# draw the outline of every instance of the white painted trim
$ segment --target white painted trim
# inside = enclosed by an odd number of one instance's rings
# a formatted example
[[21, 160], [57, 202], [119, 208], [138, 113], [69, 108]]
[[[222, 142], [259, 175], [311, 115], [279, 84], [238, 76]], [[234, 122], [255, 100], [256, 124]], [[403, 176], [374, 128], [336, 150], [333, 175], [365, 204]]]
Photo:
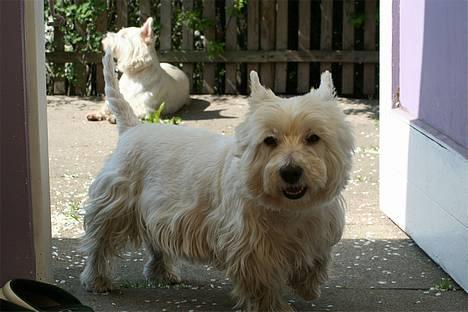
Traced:
[[448, 273], [468, 292], [468, 194], [467, 190], [468, 180], [468, 161], [457, 152], [445, 147], [430, 137], [426, 131], [411, 124], [396, 112], [388, 111], [381, 114], [380, 177], [380, 208], [399, 226], [437, 263]]
[[51, 227], [49, 185], [48, 148], [46, 98], [45, 48], [44, 27], [44, 4], [42, 0], [24, 1], [25, 43], [26, 74], [28, 119], [29, 153], [31, 184], [34, 239], [34, 245], [36, 256], [36, 279], [52, 282], [51, 257]]
[[392, 109], [392, 82], [393, 66], [400, 66], [392, 63], [392, 41], [394, 33], [392, 17], [392, 9], [393, 1], [380, 1], [380, 160], [380, 208], [399, 226], [437, 263], [468, 292], [468, 161], [464, 152], [454, 145], [445, 137], [438, 135], [436, 131], [414, 120], [402, 110]]

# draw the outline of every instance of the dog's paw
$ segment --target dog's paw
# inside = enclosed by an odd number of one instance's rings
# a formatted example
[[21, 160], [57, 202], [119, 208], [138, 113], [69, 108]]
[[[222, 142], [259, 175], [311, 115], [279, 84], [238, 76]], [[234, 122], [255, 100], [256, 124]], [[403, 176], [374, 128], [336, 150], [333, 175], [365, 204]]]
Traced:
[[101, 121], [106, 120], [106, 116], [103, 114], [99, 112], [91, 112], [93, 113], [88, 113], [87, 116], [86, 115], [88, 121]]
[[107, 117], [107, 121], [112, 124], [116, 124], [116, 117], [113, 115], [111, 115]]
[[180, 277], [177, 273], [173, 272], [166, 272], [162, 277], [164, 282], [171, 284], [178, 284], [181, 282], [181, 278]]
[[109, 293], [112, 289], [112, 285], [111, 281], [107, 278], [102, 277], [98, 277], [89, 281], [85, 280], [82, 280], [82, 284], [85, 289], [89, 292], [102, 294]]
[[307, 301], [311, 301], [319, 298], [321, 294], [321, 291], [319, 287], [301, 287], [295, 289], [297, 294]]
[[179, 275], [175, 270], [173, 271], [166, 271], [162, 270], [158, 267], [155, 268], [148, 265], [146, 265], [143, 273], [146, 279], [151, 283], [155, 285], [158, 285], [159, 283], [170, 284], [177, 284], [181, 282], [181, 279]]
[[257, 302], [247, 302], [246, 306], [246, 310], [249, 311], [265, 311], [286, 312], [293, 312], [297, 311], [293, 306], [287, 303], [280, 303], [268, 304], [264, 303], [260, 304]]

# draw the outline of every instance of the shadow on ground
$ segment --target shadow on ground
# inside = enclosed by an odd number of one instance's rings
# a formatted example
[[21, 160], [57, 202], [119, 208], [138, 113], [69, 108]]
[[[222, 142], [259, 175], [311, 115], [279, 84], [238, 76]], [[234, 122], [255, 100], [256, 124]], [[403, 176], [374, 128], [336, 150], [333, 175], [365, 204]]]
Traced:
[[[442, 291], [430, 288], [439, 285], [444, 279], [458, 288], [454, 282], [439, 268], [409, 239], [370, 240], [366, 239], [344, 239], [334, 249], [334, 261], [330, 273], [330, 280], [322, 289], [322, 298], [312, 302], [307, 302], [293, 294], [290, 290], [285, 290], [285, 297], [297, 310], [304, 311], [461, 311], [466, 307], [467, 298], [462, 291]], [[128, 249], [121, 253], [121, 257], [115, 260], [113, 281], [116, 289], [107, 295], [89, 294], [79, 285], [79, 276], [85, 260], [77, 250], [78, 239], [54, 239], [54, 274], [56, 282], [63, 288], [75, 294], [85, 303], [90, 305], [98, 311], [186, 311], [190, 310], [211, 311], [231, 311], [236, 302], [229, 296], [232, 288], [230, 281], [220, 272], [208, 265], [181, 264], [182, 283], [177, 285], [151, 285], [145, 281], [142, 274], [143, 266], [147, 258], [144, 249]]]
[[221, 113], [226, 109], [215, 109], [207, 110], [211, 103], [206, 100], [198, 98], [191, 98], [190, 104], [185, 107], [180, 111], [174, 114], [175, 115], [181, 117], [184, 121], [190, 120], [194, 121], [195, 120], [209, 120], [229, 118], [236, 118], [236, 116], [226, 116]]
[[379, 120], [379, 102], [376, 100], [369, 100], [365, 101], [358, 99], [352, 99], [344, 98], [339, 101], [347, 106], [343, 110], [345, 114], [350, 115], [361, 115], [365, 116], [370, 119], [375, 120]]

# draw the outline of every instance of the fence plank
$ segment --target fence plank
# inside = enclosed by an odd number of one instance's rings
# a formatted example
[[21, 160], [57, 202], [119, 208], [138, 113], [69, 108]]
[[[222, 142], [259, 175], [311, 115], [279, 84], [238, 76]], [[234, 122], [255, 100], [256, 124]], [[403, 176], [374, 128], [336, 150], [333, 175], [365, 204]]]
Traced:
[[[237, 40], [237, 18], [233, 15], [228, 15], [234, 5], [234, 0], [226, 0], [225, 5], [226, 22], [225, 41], [225, 48], [230, 51], [238, 49]], [[235, 94], [238, 92], [237, 87], [237, 64], [233, 63], [226, 63], [225, 68], [225, 94]]]
[[[320, 44], [321, 50], [328, 50], [328, 51], [332, 50], [332, 42], [333, 20], [333, 0], [321, 0], [321, 40]], [[320, 71], [323, 72], [327, 70], [331, 72], [331, 63], [320, 63]]]
[[[206, 63], [203, 67], [203, 92], [206, 93], [213, 94], [215, 91], [215, 64]], [[215, 0], [203, 0], [203, 17], [210, 20], [215, 24], [216, 15], [215, 6]], [[215, 26], [206, 29], [204, 33], [205, 38], [208, 42], [216, 39], [215, 36]]]
[[[64, 72], [64, 63], [55, 63], [55, 69], [53, 83], [53, 93], [60, 95], [66, 94], [65, 79], [62, 75]], [[54, 48], [54, 51], [60, 52], [64, 52], [64, 35], [60, 27], [54, 25], [54, 40], [53, 44]]]
[[[365, 8], [366, 20], [364, 24], [364, 48], [367, 50], [375, 50], [376, 27], [376, 14], [377, 4], [376, 0], [365, 0]], [[368, 96], [374, 96], [376, 83], [375, 78], [375, 64], [364, 64], [363, 80], [363, 93]]]
[[[247, 6], [248, 13], [247, 20], [247, 49], [250, 51], [255, 51], [259, 49], [259, 27], [260, 23], [259, 16], [259, 0], [249, 0]], [[248, 74], [253, 70], [258, 72], [259, 68], [258, 64], [250, 63], [246, 65]]]
[[[103, 69], [102, 64], [103, 63], [100, 62], [96, 63], [96, 91], [97, 95], [105, 94], [104, 93], [104, 86], [105, 88], [103, 73]], [[107, 28], [107, 10], [105, 10], [97, 17], [96, 24], [96, 31], [101, 33], [103, 34], [106, 32]], [[102, 2], [106, 3], [105, 0], [100, 0], [102, 4]]]
[[[286, 50], [288, 42], [288, 0], [277, 0], [277, 7], [276, 30], [276, 50]], [[287, 71], [287, 63], [275, 63], [275, 82], [274, 91], [280, 93], [286, 93]]]
[[[75, 80], [73, 84], [75, 93], [77, 95], [82, 96], [86, 95], [86, 83], [87, 85], [86, 77], [86, 63], [83, 59], [78, 59], [78, 61], [74, 63], [74, 68]], [[86, 25], [83, 23], [79, 23], [76, 19], [74, 23], [75, 25], [76, 31], [81, 37], [86, 38]], [[84, 43], [80, 43], [75, 46], [76, 50], [80, 51], [84, 49]], [[75, 4], [79, 4], [82, 3], [82, 0], [74, 0]]]
[[[308, 51], [310, 47], [311, 10], [311, 4], [309, 0], [299, 0], [299, 18], [298, 41], [298, 51]], [[300, 93], [308, 92], [310, 88], [310, 64], [298, 64], [297, 73], [297, 92]]]
[[172, 26], [171, 22], [172, 10], [171, 1], [161, 1], [160, 14], [160, 50], [171, 50], [172, 46]]
[[140, 19], [139, 21], [141, 26], [147, 19], [147, 18], [151, 16], [151, 7], [150, 0], [138, 0], [140, 1], [139, 5], [140, 11]]
[[128, 0], [116, 0], [116, 15], [117, 13], [116, 20], [116, 24], [117, 30], [121, 29], [123, 27], [127, 27], [128, 21]]
[[[193, 51], [193, 30], [189, 27], [184, 25], [182, 31], [182, 41], [181, 46], [183, 50], [188, 51]], [[183, 70], [187, 76], [189, 80], [190, 84], [190, 90], [192, 93], [193, 87], [193, 71], [194, 65], [191, 63], [187, 63], [183, 65]], [[182, 5], [182, 11], [192, 11], [193, 7], [193, 0], [183, 0]]]
[[[261, 50], [274, 50], [275, 44], [275, 21], [276, 5], [275, 1], [269, 0], [261, 0], [260, 3], [261, 12], [260, 27], [260, 46]], [[262, 84], [269, 88], [274, 88], [274, 64], [270, 63], [263, 63], [260, 67], [260, 77]]]
[[[353, 50], [354, 46], [354, 28], [351, 19], [354, 14], [354, 0], [344, 0], [343, 5], [343, 18], [342, 41], [342, 47], [344, 51]], [[354, 64], [342, 64], [342, 93], [349, 95], [354, 93]]]
[[[371, 63], [376, 64], [379, 60], [379, 55], [378, 51], [324, 51], [318, 50], [298, 51], [294, 50], [278, 51], [250, 51], [246, 50], [232, 51], [226, 51], [220, 55], [211, 59], [205, 51], [169, 51], [165, 50], [160, 52], [160, 59], [162, 62], [187, 63], [201, 62], [202, 63], [224, 63], [228, 62], [235, 63], [266, 63], [289, 62], [305, 63], [316, 62], [320, 62], [357, 63]], [[68, 52], [47, 52], [46, 57], [48, 62], [58, 63], [75, 62], [80, 59], [82, 59], [89, 63], [93, 63], [100, 62], [103, 53], [89, 52], [80, 53]]]

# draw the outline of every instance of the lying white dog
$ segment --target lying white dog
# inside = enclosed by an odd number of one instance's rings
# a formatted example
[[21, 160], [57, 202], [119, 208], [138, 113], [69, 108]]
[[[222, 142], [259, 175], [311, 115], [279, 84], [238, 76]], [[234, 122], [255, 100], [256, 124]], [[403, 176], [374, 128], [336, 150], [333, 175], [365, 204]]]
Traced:
[[[117, 69], [123, 73], [119, 82], [120, 92], [129, 103], [138, 118], [143, 119], [156, 110], [164, 102], [164, 114], [173, 114], [189, 101], [189, 81], [184, 72], [175, 66], [167, 63], [160, 63], [155, 50], [155, 40], [152, 29], [152, 18], [150, 17], [141, 28], [135, 27], [122, 28], [118, 33], [108, 32], [102, 42], [104, 50], [111, 49], [114, 56], [117, 60]], [[114, 121], [106, 103], [100, 111], [88, 114], [88, 120], [106, 120]]]
[[323, 73], [320, 88], [305, 95], [286, 99], [278, 97], [260, 85], [256, 72], [250, 74], [252, 94], [249, 100], [250, 110], [245, 120], [237, 127], [235, 137], [227, 137], [204, 130], [181, 126], [141, 124], [127, 102], [119, 92], [117, 82], [113, 74], [113, 61], [109, 51], [103, 59], [107, 100], [116, 117], [120, 136], [117, 148], [90, 187], [89, 196], [85, 204], [85, 234], [82, 247], [88, 258], [80, 280], [89, 291], [106, 292], [111, 289], [110, 272], [110, 261], [130, 240], [137, 245], [144, 242], [151, 257], [143, 272], [149, 280], [179, 281], [177, 259], [212, 264], [226, 273], [233, 283], [233, 293], [248, 310], [269, 311], [292, 310], [280, 293], [288, 285], [308, 301], [320, 296], [320, 285], [326, 281], [332, 246], [340, 240], [344, 225], [344, 201], [341, 194], [350, 174], [353, 137], [343, 114], [334, 101], [334, 91], [330, 73]]

